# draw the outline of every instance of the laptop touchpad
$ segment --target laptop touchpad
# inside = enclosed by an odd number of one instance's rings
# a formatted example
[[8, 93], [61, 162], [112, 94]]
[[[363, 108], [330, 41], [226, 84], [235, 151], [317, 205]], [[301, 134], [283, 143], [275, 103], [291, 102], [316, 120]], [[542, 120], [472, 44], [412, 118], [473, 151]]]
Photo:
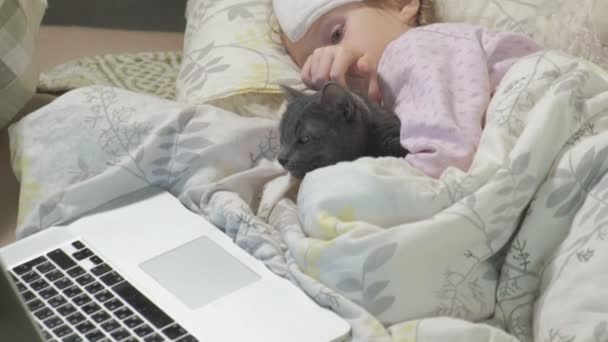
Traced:
[[200, 237], [140, 264], [141, 268], [191, 309], [196, 309], [214, 300], [237, 290], [259, 279], [259, 275], [243, 264], [210, 239], [206, 237]]

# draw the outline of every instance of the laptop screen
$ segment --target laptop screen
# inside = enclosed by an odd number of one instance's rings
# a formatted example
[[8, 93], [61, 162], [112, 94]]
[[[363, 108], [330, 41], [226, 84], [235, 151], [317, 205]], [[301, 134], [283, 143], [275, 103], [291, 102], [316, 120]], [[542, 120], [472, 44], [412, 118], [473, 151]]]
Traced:
[[17, 291], [5, 268], [4, 265], [0, 259], [0, 340], [5, 341], [23, 341], [42, 342], [43, 340], [29, 314], [21, 300]]

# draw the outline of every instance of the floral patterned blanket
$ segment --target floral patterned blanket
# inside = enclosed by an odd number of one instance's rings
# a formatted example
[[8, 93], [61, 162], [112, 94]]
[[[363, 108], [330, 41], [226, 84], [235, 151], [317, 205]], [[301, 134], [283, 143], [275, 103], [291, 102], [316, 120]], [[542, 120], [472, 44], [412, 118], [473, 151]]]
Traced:
[[194, 107], [110, 87], [86, 87], [70, 92], [10, 127], [13, 167], [22, 183], [18, 235], [22, 237], [77, 217], [120, 196], [148, 186], [161, 186], [176, 195], [185, 205], [225, 231], [241, 247], [267, 264], [269, 268], [297, 284], [321, 305], [330, 308], [352, 323], [353, 341], [608, 341], [608, 247], [608, 180], [604, 176], [608, 170], [608, 73], [590, 63], [548, 50], [523, 59], [506, 74], [489, 107], [482, 139], [471, 169], [466, 173], [449, 168], [439, 180], [429, 179], [398, 158], [366, 158], [321, 169], [309, 174], [298, 187], [274, 161], [278, 147], [276, 121], [241, 117], [211, 106]]

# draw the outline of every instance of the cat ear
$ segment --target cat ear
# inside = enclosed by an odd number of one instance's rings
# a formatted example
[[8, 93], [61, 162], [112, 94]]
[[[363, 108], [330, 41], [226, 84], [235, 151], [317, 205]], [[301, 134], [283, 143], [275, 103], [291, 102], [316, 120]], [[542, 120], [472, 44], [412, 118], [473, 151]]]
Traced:
[[289, 103], [294, 102], [294, 100], [298, 98], [307, 95], [303, 92], [288, 86], [287, 85], [279, 84], [280, 87], [286, 98]]
[[321, 102], [326, 105], [330, 105], [337, 106], [343, 109], [345, 117], [348, 121], [352, 120], [354, 113], [354, 108], [347, 89], [343, 87], [337, 83], [333, 82], [327, 82], [323, 87], [321, 91]]

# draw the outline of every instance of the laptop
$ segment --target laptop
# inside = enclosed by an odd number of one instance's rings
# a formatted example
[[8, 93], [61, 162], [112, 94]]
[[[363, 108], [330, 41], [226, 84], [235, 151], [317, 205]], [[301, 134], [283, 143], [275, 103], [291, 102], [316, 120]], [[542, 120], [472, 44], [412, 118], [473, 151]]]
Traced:
[[0, 341], [180, 341], [300, 341], [304, 342], [341, 341], [349, 337], [350, 330], [348, 323], [334, 313], [319, 306], [298, 287], [273, 273], [261, 262], [244, 251], [212, 224], [188, 210], [168, 192], [151, 187], [123, 197], [72, 222], [47, 229], [0, 249]]

